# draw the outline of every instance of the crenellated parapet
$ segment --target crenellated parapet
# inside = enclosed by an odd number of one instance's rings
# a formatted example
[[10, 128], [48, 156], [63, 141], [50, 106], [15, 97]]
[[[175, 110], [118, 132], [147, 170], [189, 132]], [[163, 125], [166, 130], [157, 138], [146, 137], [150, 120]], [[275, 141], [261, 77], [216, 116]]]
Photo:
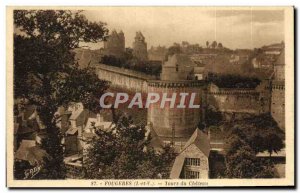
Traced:
[[224, 90], [222, 90], [215, 92], [208, 92], [208, 94], [217, 95], [238, 95], [257, 96], [261, 95], [259, 94], [261, 93], [255, 90], [250, 90], [244, 89], [246, 90], [240, 89], [241, 90], [230, 89], [226, 90], [228, 89]]
[[272, 83], [272, 88], [273, 92], [275, 90], [285, 90], [285, 82], [280, 80], [273, 80]]
[[188, 80], [173, 81], [157, 80], [148, 80], [148, 86], [152, 87], [161, 88], [177, 88], [194, 87], [201, 87], [205, 86], [205, 82], [204, 81]]

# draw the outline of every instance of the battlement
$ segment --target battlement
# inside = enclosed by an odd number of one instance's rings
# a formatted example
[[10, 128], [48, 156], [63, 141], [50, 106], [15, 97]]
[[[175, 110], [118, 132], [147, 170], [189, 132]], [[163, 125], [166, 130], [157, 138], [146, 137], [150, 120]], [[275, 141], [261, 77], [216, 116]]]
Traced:
[[285, 85], [272, 85], [272, 90], [285, 90]]
[[160, 88], [175, 88], [192, 87], [201, 87], [205, 85], [205, 83], [204, 81], [190, 80], [180, 80], [176, 81], [158, 80], [148, 80], [148, 86]]
[[208, 94], [219, 95], [249, 95], [253, 96], [253, 95], [257, 96], [261, 93], [259, 91], [252, 89], [247, 90], [249, 89], [221, 89], [221, 90], [213, 92], [208, 92]]

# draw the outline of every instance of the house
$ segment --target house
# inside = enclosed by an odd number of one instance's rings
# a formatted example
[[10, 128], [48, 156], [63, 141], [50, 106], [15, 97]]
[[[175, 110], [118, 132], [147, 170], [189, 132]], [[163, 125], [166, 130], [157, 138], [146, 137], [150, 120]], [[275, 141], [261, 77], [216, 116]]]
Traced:
[[209, 160], [210, 148], [210, 144], [208, 136], [197, 128], [190, 138], [187, 142], [182, 150], [176, 158], [171, 171], [170, 176], [171, 179], [207, 179], [209, 176]]
[[41, 149], [40, 145], [34, 140], [22, 140], [20, 146], [16, 152], [15, 157], [15, 159], [20, 160], [27, 161], [33, 166], [42, 164], [44, 162], [43, 158], [46, 157], [50, 159], [49, 155], [47, 154], [45, 150]]
[[40, 172], [44, 165], [44, 163], [46, 159], [50, 160], [51, 158], [49, 155], [45, 150], [41, 148], [39, 143], [35, 140], [29, 140], [23, 139], [25, 140], [22, 140], [19, 147], [14, 156], [15, 162], [15, 166], [19, 171], [20, 169], [24, 172], [19, 173], [17, 178], [24, 179], [28, 179], [32, 178]]
[[203, 65], [199, 65], [195, 67], [194, 66], [193, 74], [194, 72], [194, 76], [196, 80], [204, 80], [206, 75], [205, 74], [205, 66]]
[[84, 132], [88, 132], [95, 128], [98, 128], [105, 131], [109, 131], [113, 128], [114, 124], [113, 123], [108, 121], [104, 121], [103, 117], [99, 114], [98, 115], [97, 113], [96, 118], [91, 118], [93, 117], [88, 118], [86, 125], [84, 129]]
[[88, 147], [86, 141], [93, 138], [97, 136], [95, 130], [95, 129], [99, 129], [107, 132], [112, 131], [115, 125], [111, 122], [107, 121], [104, 121], [103, 116], [98, 113], [95, 118], [92, 117], [88, 118], [87, 122], [83, 130], [82, 136], [82, 140], [80, 142], [84, 152]]
[[37, 133], [45, 129], [45, 127], [41, 121], [36, 109], [36, 105], [31, 105], [27, 104], [21, 108], [18, 109], [18, 114], [14, 116], [14, 137], [15, 137], [14, 141], [15, 147], [15, 151], [20, 145], [20, 144], [24, 139], [29, 140], [35, 140]]
[[55, 115], [57, 119], [56, 121], [56, 125], [60, 128], [62, 133], [64, 133], [64, 137], [63, 142], [65, 146], [65, 152], [67, 156], [78, 154], [82, 149], [81, 143], [80, 142], [82, 137], [82, 133], [86, 123], [89, 116], [93, 115], [89, 110], [85, 109], [82, 103], [76, 103], [72, 102], [71, 104], [70, 102], [67, 108], [61, 107], [59, 107]]

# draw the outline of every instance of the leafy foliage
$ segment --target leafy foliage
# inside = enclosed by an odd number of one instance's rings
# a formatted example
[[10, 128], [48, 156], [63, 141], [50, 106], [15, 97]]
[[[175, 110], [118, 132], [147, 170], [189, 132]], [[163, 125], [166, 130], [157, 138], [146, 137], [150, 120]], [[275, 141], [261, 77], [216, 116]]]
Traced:
[[145, 141], [145, 127], [142, 125], [134, 125], [132, 120], [130, 117], [122, 116], [119, 117], [115, 127], [112, 131], [106, 132], [101, 130], [97, 130], [97, 136], [90, 140], [86, 140], [89, 145], [84, 165], [86, 170], [87, 178], [92, 179], [145, 179], [145, 178], [149, 179], [158, 178], [159, 173], [164, 178], [168, 177], [169, 168], [175, 157], [172, 148], [166, 146], [163, 153], [156, 153], [153, 149], [148, 147], [149, 139]]
[[240, 75], [234, 74], [217, 74], [209, 73], [208, 76], [208, 81], [213, 83], [222, 88], [255, 88], [260, 82], [260, 80], [256, 78], [252, 77], [245, 77]]
[[277, 124], [273, 119], [271, 115], [267, 114], [262, 114], [262, 115], [250, 117], [239, 121], [235, 121], [234, 124], [235, 125], [232, 131], [231, 130], [232, 134], [235, 134], [245, 141], [254, 151], [255, 153], [267, 151], [271, 154], [274, 152], [276, 153], [281, 150], [284, 146], [283, 141], [285, 137], [284, 132], [279, 128]]
[[161, 65], [160, 63], [155, 63], [148, 61], [142, 61], [136, 58], [132, 55], [132, 50], [127, 48], [125, 53], [125, 57], [123, 58], [118, 58], [114, 56], [110, 55], [104, 55], [101, 59], [100, 63], [101, 63], [112, 66], [124, 68], [144, 73], [150, 75], [159, 76], [161, 71], [162, 66]]
[[[99, 81], [97, 75], [93, 73], [93, 69], [88, 69], [80, 70], [76, 68], [74, 60], [74, 54], [71, 50], [80, 46], [80, 42], [96, 42], [104, 40], [108, 32], [104, 23], [89, 22], [79, 11], [77, 12], [65, 10], [14, 10], [14, 23], [16, 27], [14, 38], [14, 98], [22, 97], [28, 99], [30, 103], [37, 106], [38, 113], [43, 123], [46, 127], [47, 138], [42, 143], [43, 147], [53, 159], [48, 161], [45, 165], [43, 170], [36, 178], [51, 179], [55, 179], [64, 178], [63, 149], [61, 142], [62, 138], [62, 134], [55, 124], [54, 114], [58, 107], [72, 101], [82, 101], [88, 108], [97, 107], [96, 102], [107, 87], [106, 82]], [[93, 111], [99, 110], [94, 108]]]
[[274, 166], [272, 162], [268, 161], [261, 160], [257, 158], [255, 152], [251, 149], [252, 148], [237, 136], [233, 136], [227, 140], [226, 163], [226, 169], [225, 173], [227, 178], [272, 178], [276, 177]]
[[270, 157], [273, 152], [279, 152], [284, 146], [283, 142], [284, 138], [284, 134], [269, 114], [263, 114], [265, 115], [255, 116], [238, 121], [232, 122], [232, 128], [229, 132], [226, 138], [225, 144], [226, 172], [227, 177], [232, 178], [271, 178], [276, 177], [276, 173], [274, 168], [274, 164], [269, 160], [262, 160], [257, 158], [256, 153], [268, 151], [270, 153]]

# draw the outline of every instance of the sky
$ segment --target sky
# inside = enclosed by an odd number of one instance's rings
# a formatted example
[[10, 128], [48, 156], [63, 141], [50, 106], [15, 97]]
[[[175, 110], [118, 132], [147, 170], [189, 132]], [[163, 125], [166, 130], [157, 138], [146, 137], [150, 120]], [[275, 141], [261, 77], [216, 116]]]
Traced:
[[[284, 11], [277, 9], [270, 10], [256, 9], [250, 7], [236, 8], [218, 8], [188, 7], [101, 7], [96, 10], [87, 10], [82, 13], [91, 21], [101, 21], [107, 23], [107, 28], [111, 31], [114, 29], [118, 31], [122, 30], [125, 35], [125, 39], [126, 47], [132, 47], [136, 31], [141, 31], [145, 37], [149, 49], [152, 46], [170, 46], [175, 42], [180, 43], [183, 41], [187, 41], [192, 44], [198, 43], [199, 45], [204, 47], [207, 41], [211, 42], [215, 40], [222, 43], [226, 47], [233, 49], [240, 48], [253, 48], [274, 43], [278, 43], [284, 40]], [[103, 45], [99, 43], [97, 44], [88, 44], [93, 49], [98, 49]]]

